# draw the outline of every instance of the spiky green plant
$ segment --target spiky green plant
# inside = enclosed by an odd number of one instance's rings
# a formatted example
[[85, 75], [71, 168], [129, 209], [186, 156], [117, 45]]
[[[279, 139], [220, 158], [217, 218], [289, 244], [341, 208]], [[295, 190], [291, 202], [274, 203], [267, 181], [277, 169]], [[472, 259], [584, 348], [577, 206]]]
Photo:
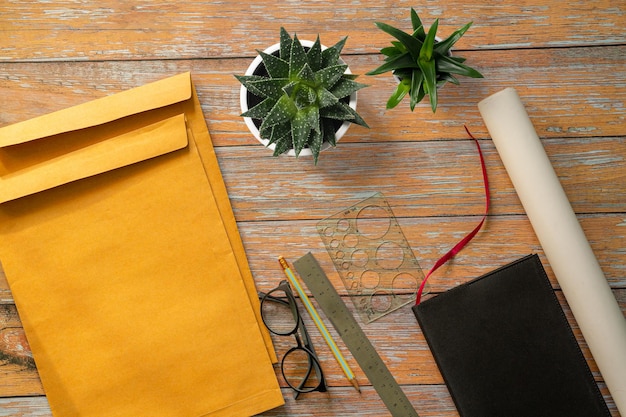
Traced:
[[252, 94], [259, 97], [261, 101], [240, 116], [262, 120], [259, 130], [261, 138], [269, 140], [268, 145], [275, 143], [274, 156], [279, 155], [291, 149], [295, 150], [296, 157], [306, 147], [310, 148], [316, 164], [323, 142], [328, 142], [332, 147], [336, 145], [335, 131], [342, 122], [347, 121], [363, 126], [368, 127], [365, 121], [347, 104], [351, 95], [358, 90], [367, 86], [355, 81], [355, 75], [345, 73], [347, 66], [340, 61], [340, 53], [345, 43], [346, 37], [333, 46], [322, 50], [319, 35], [313, 45], [307, 51], [295, 34], [293, 40], [282, 26], [280, 32], [280, 48], [278, 56], [258, 51], [261, 56], [267, 75], [235, 76]]
[[411, 7], [411, 20], [413, 32], [410, 34], [382, 22], [375, 22], [377, 27], [398, 40], [391, 42], [392, 46], [381, 49], [380, 53], [386, 56], [384, 64], [365, 74], [370, 75], [381, 74], [390, 71], [400, 79], [398, 86], [387, 102], [387, 110], [396, 107], [408, 93], [410, 100], [410, 108], [412, 112], [415, 106], [428, 94], [433, 113], [436, 112], [438, 99], [437, 88], [448, 82], [459, 85], [459, 81], [453, 74], [466, 76], [474, 78], [483, 78], [482, 74], [463, 63], [466, 59], [456, 56], [452, 56], [450, 52], [451, 48], [471, 26], [472, 21], [456, 31], [446, 39], [440, 42], [436, 42], [436, 34], [438, 27], [438, 18], [434, 21], [427, 34], [418, 13]]

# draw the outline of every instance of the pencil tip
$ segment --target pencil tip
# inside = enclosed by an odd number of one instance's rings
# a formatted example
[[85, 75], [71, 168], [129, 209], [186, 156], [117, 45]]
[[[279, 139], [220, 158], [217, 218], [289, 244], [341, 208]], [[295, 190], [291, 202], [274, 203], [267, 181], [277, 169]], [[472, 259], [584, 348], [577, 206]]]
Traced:
[[356, 379], [357, 378], [354, 378], [350, 379], [350, 381], [351, 383], [357, 391], [359, 393], [361, 393], [361, 391], [358, 383]]

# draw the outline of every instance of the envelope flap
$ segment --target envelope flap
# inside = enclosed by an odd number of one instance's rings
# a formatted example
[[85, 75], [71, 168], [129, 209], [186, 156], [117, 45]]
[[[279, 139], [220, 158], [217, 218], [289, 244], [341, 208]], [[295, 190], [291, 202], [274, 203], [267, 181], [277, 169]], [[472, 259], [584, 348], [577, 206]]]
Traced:
[[33, 140], [104, 124], [125, 117], [163, 107], [189, 99], [191, 95], [191, 78], [190, 73], [183, 73], [178, 75], [78, 105], [7, 126], [0, 129], [0, 147], [15, 145]]
[[5, 174], [0, 177], [0, 203], [6, 202], [68, 183], [159, 156], [184, 148], [188, 145], [187, 127], [184, 114], [175, 116], [105, 140], [93, 143], [87, 146], [29, 167]]

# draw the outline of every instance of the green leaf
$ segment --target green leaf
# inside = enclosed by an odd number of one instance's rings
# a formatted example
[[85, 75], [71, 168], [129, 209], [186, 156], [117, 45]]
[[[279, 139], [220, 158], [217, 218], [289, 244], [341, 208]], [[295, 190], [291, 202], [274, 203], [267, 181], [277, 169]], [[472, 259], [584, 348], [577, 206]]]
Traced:
[[482, 74], [476, 70], [464, 64], [453, 58], [445, 56], [438, 57], [437, 68], [439, 72], [443, 72], [456, 74], [466, 76], [473, 78], [483, 78]]
[[437, 83], [441, 83], [441, 81], [450, 82], [456, 85], [460, 85], [460, 83], [458, 79], [452, 75], [448, 73], [440, 73], [439, 76], [439, 80], [441, 80]]
[[240, 115], [243, 117], [249, 117], [253, 118], [262, 119], [269, 113], [274, 106], [277, 101], [271, 98], [266, 98], [261, 102], [242, 114]]
[[262, 124], [259, 128], [259, 134], [262, 139], [267, 139], [271, 137], [274, 126], [264, 126]]
[[312, 153], [314, 159], [314, 163], [316, 166], [322, 145], [323, 141], [323, 136], [321, 131], [311, 131], [310, 136], [308, 140], [308, 145]]
[[334, 94], [322, 87], [323, 88], [318, 88], [317, 93], [317, 100], [319, 108], [327, 107], [333, 105], [338, 102], [339, 98]]
[[377, 68], [373, 70], [366, 73], [366, 75], [376, 75], [384, 73], [389, 71], [393, 71], [398, 69], [409, 68], [418, 68], [417, 60], [416, 62], [409, 53], [405, 53], [394, 57]]
[[422, 100], [425, 95], [424, 91], [422, 87], [424, 78], [424, 76], [422, 72], [418, 70], [414, 70], [412, 74], [411, 80], [410, 103], [410, 108], [412, 112], [416, 105]]
[[295, 95], [295, 91], [296, 87], [298, 84], [298, 82], [294, 81], [287, 83], [283, 88], [284, 93], [288, 96], [291, 97]]
[[291, 122], [292, 128], [292, 135], [293, 145], [296, 156], [298, 156], [303, 148], [306, 146], [311, 129], [309, 124], [308, 115], [303, 112], [298, 112], [292, 120]]
[[316, 78], [317, 73], [314, 73], [314, 72], [311, 68], [308, 63], [305, 63], [300, 72], [298, 73], [296, 78], [310, 84], [314, 84], [316, 81], [317, 76]]
[[272, 127], [269, 136], [265, 139], [269, 139], [268, 145], [274, 143], [278, 143], [287, 141], [290, 146], [291, 144], [291, 125], [290, 121], [286, 121], [282, 123]]
[[245, 83], [267, 79], [268, 78], [263, 76], [257, 75], [242, 75], [244, 76], [239, 75], [235, 75], [235, 79], [236, 77], [241, 83], [245, 85]]
[[472, 21], [455, 32], [446, 39], [440, 42], [435, 45], [435, 51], [445, 56], [452, 47], [463, 35], [470, 27], [472, 25]]
[[322, 69], [315, 73], [315, 82], [319, 85], [329, 89], [341, 78], [347, 68], [347, 65], [335, 65]]
[[332, 147], [336, 146], [336, 135], [335, 124], [332, 120], [328, 119], [323, 119], [322, 124], [322, 132], [323, 142], [328, 142]]
[[338, 42], [333, 46], [322, 51], [322, 68], [330, 66], [336, 65], [339, 59], [342, 50], [348, 37], [344, 37]]
[[432, 60], [436, 34], [438, 27], [438, 19], [436, 19], [432, 26], [431, 26], [427, 35], [424, 41], [418, 57], [421, 60], [428, 61]]
[[422, 43], [419, 39], [415, 38], [408, 34], [390, 25], [380, 22], [375, 22], [376, 26], [382, 30], [400, 41], [404, 45], [411, 56], [415, 61], [419, 58], [421, 47], [422, 49]]
[[425, 37], [424, 27], [416, 11], [412, 8], [411, 9], [410, 15], [411, 17], [412, 26], [414, 33], [414, 34], [419, 40], [424, 41]]
[[246, 88], [252, 93], [257, 96], [262, 97], [261, 92], [256, 89], [253, 83], [255, 81], [265, 80], [268, 78], [264, 77], [255, 75], [245, 76], [235, 75], [235, 78]]
[[349, 96], [353, 93], [363, 88], [367, 87], [367, 85], [342, 77], [330, 90], [333, 96], [339, 99]]
[[290, 36], [284, 28], [285, 27], [280, 27], [280, 58], [288, 62], [290, 61], [290, 58], [292, 43], [293, 42]]
[[424, 81], [425, 91], [429, 96], [430, 102], [434, 113], [437, 106], [437, 83], [435, 67], [435, 61], [428, 61], [420, 60], [419, 63], [424, 76]]
[[354, 119], [354, 115], [351, 111], [352, 109], [347, 105], [340, 101], [335, 104], [331, 106], [320, 109], [320, 116], [329, 119], [339, 120], [341, 121], [350, 120]]
[[269, 97], [273, 98], [277, 100], [283, 95], [283, 88], [290, 80], [281, 78], [277, 79], [263, 78], [259, 80], [248, 81], [244, 84], [252, 93], [262, 98]]
[[300, 112], [305, 116], [307, 124], [308, 124], [309, 128], [317, 132], [321, 131], [320, 130], [320, 119], [319, 108], [315, 106], [310, 106], [309, 108], [303, 109]]
[[262, 51], [258, 51], [263, 60], [263, 63], [271, 78], [288, 78], [289, 74], [289, 62], [270, 54], [268, 54]]
[[349, 106], [346, 105], [347, 109], [353, 116], [353, 118], [349, 120], [352, 123], [363, 126], [364, 127], [369, 128], [368, 124], [361, 117], [356, 111]]
[[388, 46], [390, 47], [381, 48], [380, 53], [388, 57], [391, 57], [399, 55], [403, 53], [403, 51], [395, 46]]
[[[466, 61], [466, 58], [457, 56], [451, 55], [446, 54], [445, 56], [446, 56], [453, 60], [457, 62], [462, 63]], [[437, 59], [439, 59], [438, 57]]]
[[437, 83], [436, 64], [433, 58], [433, 48], [435, 39], [435, 35], [438, 27], [438, 20], [437, 18], [430, 28], [425, 40], [418, 60], [418, 64], [423, 73], [424, 79], [425, 90], [429, 97], [433, 112], [436, 112], [437, 102]]
[[292, 145], [291, 136], [290, 133], [288, 137], [289, 140], [286, 138], [280, 141], [276, 142], [276, 145], [274, 151], [273, 156], [278, 156], [292, 149]]
[[292, 44], [291, 53], [289, 64], [289, 74], [290, 78], [297, 77], [307, 63], [307, 58], [306, 53], [302, 45], [295, 34]]
[[316, 40], [312, 46], [307, 52], [307, 60], [309, 65], [314, 72], [318, 71], [321, 67], [322, 62], [321, 47], [319, 36], [316, 39]]
[[402, 100], [410, 90], [410, 81], [404, 78], [398, 85], [394, 93], [391, 95], [386, 104], [386, 109], [391, 109], [397, 106]]
[[261, 128], [273, 126], [291, 119], [296, 115], [298, 110], [295, 104], [284, 94], [276, 103], [275, 105], [269, 113], [263, 120]]
[[404, 45], [399, 41], [391, 41], [391, 44], [397, 48], [397, 49], [403, 53], [409, 52], [408, 51]]
[[312, 104], [316, 103], [317, 99], [317, 92], [312, 88], [305, 85], [300, 85], [293, 99], [297, 107], [300, 109], [311, 106]]

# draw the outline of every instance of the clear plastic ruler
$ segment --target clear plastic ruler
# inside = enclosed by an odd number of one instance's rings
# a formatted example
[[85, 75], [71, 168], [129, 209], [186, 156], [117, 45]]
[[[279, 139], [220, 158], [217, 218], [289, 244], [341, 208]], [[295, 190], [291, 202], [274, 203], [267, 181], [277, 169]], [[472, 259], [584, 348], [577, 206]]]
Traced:
[[[369, 323], [415, 300], [416, 293], [424, 277], [423, 273], [387, 201], [381, 193], [377, 194], [357, 204], [321, 221], [317, 225], [317, 229], [336, 268], [359, 314], [364, 322]], [[429, 292], [426, 286], [424, 293]]]
[[294, 266], [301, 278], [305, 283], [317, 302], [332, 324], [386, 406], [394, 417], [420, 417], [385, 364], [328, 278], [312, 254], [308, 254], [294, 262]]

